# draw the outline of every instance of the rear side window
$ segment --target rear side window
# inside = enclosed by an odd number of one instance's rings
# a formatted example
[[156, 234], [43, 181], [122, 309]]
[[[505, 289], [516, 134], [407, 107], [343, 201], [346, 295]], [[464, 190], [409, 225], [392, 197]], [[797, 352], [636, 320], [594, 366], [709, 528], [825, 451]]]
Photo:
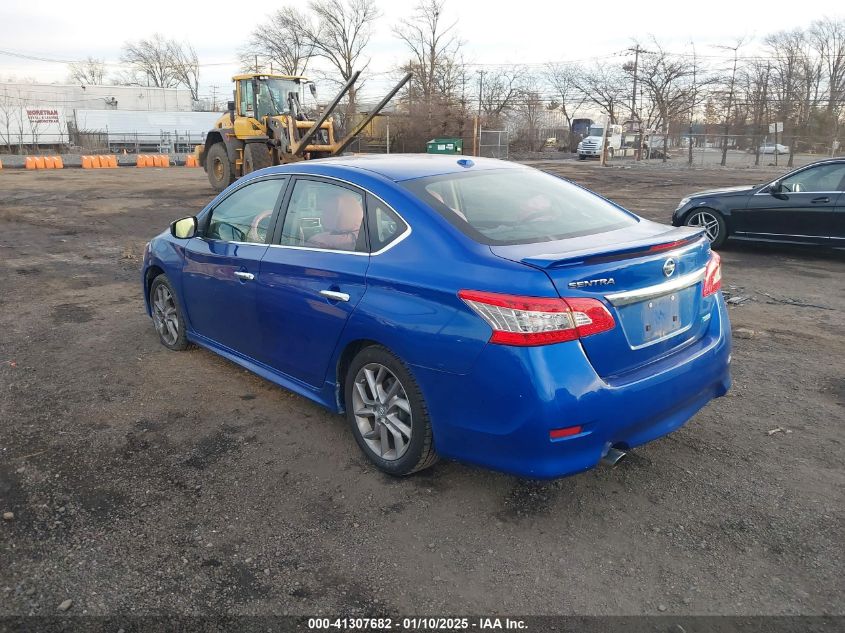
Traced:
[[397, 239], [407, 230], [407, 224], [388, 206], [373, 196], [368, 196], [368, 209], [370, 234], [371, 252], [378, 252]]
[[635, 224], [637, 219], [596, 195], [563, 180], [533, 169], [508, 169], [446, 175], [409, 181], [402, 184], [473, 239], [486, 244], [499, 245], [543, 242], [604, 232]]
[[296, 181], [286, 213], [282, 231], [281, 244], [287, 246], [293, 246], [338, 251], [367, 252], [366, 232], [364, 228], [364, 197], [359, 192], [331, 183], [303, 179]]

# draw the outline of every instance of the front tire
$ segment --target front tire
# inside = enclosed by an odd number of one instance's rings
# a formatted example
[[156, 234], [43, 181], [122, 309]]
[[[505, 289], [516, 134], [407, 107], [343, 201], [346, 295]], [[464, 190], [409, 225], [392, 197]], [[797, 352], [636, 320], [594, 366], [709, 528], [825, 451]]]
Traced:
[[345, 404], [347, 417], [358, 445], [373, 464], [385, 473], [396, 476], [405, 476], [431, 466], [437, 461], [429, 415], [419, 386], [403, 362], [383, 346], [372, 346], [363, 349], [355, 356], [345, 376]]
[[217, 191], [220, 192], [234, 182], [233, 168], [228, 156], [225, 146], [222, 142], [215, 143], [208, 151], [206, 158], [206, 169], [211, 186]]
[[150, 288], [149, 300], [154, 324], [162, 345], [173, 351], [183, 351], [189, 346], [186, 336], [185, 321], [174, 291], [166, 275], [160, 274], [153, 281]]
[[248, 143], [245, 148], [244, 153], [244, 175], [272, 165], [272, 157], [266, 145], [259, 143]]
[[724, 244], [728, 236], [726, 224], [722, 215], [713, 209], [705, 208], [697, 208], [690, 212], [684, 220], [684, 225], [699, 228], [703, 228], [712, 248], [719, 248]]

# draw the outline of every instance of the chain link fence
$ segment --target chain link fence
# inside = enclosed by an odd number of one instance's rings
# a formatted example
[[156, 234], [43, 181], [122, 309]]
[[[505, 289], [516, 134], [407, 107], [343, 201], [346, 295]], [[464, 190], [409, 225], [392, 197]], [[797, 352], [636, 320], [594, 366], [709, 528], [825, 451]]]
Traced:
[[[796, 167], [827, 158], [845, 155], [845, 145], [836, 139], [827, 144], [811, 143], [809, 139], [798, 136], [779, 138], [776, 144], [772, 136], [703, 134], [670, 135], [664, 138], [663, 134], [647, 134], [641, 153], [639, 133], [624, 133], [619, 135], [608, 137], [608, 159], [611, 164], [621, 164], [637, 162], [650, 165], [709, 167], [721, 167], [724, 156], [724, 168], [745, 168]], [[578, 157], [568, 151], [567, 147], [560, 145], [556, 148], [547, 147], [542, 150], [543, 156], [531, 156], [535, 158], [546, 157], [550, 159]]]
[[483, 157], [502, 159], [508, 159], [509, 155], [509, 135], [507, 131], [501, 130], [481, 130], [479, 137], [479, 155]]
[[109, 131], [72, 131], [70, 135], [72, 150], [76, 149], [89, 153], [128, 153], [185, 154], [193, 152], [194, 146], [205, 142], [205, 133], [173, 130], [163, 130], [158, 133], [143, 133], [128, 131], [124, 132], [107, 130]]

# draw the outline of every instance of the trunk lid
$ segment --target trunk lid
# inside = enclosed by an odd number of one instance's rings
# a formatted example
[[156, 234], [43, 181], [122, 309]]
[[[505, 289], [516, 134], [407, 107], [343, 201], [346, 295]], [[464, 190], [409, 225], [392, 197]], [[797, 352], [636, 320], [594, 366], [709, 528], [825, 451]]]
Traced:
[[581, 343], [597, 373], [603, 377], [618, 375], [654, 361], [695, 342], [707, 332], [714, 297], [701, 297], [704, 270], [710, 255], [709, 244], [700, 230], [685, 227], [673, 228], [642, 219], [636, 226], [598, 234], [551, 242], [490, 247], [495, 255], [543, 270], [553, 282], [561, 297], [590, 297], [602, 300], [617, 322], [612, 330], [582, 338]]

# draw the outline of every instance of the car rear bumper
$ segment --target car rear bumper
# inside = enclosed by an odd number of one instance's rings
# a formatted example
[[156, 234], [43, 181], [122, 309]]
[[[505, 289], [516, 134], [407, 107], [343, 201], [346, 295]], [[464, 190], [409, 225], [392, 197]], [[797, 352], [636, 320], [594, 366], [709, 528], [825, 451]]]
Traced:
[[[611, 446], [626, 449], [647, 443], [680, 427], [713, 398], [724, 395], [730, 387], [730, 329], [724, 300], [720, 297], [704, 337], [669, 356], [621, 376], [606, 379], [597, 375], [579, 342], [524, 348], [488, 344], [471, 372], [461, 376], [414, 367], [430, 411], [437, 451], [443, 456], [523, 476], [537, 478], [553, 478], [577, 473], [595, 467]], [[550, 430], [581, 425], [581, 433], [566, 438], [550, 440]]]

